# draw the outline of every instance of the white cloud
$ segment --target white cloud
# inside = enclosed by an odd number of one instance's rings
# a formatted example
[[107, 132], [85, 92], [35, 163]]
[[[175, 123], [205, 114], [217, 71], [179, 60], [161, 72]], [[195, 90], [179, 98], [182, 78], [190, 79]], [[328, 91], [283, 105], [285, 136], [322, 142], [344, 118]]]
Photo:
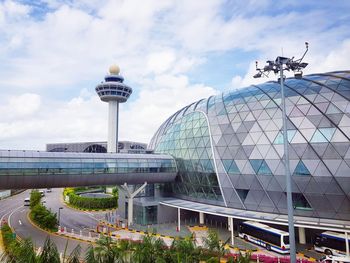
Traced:
[[[105, 140], [107, 131], [107, 104], [100, 102], [94, 91], [94, 86], [101, 81], [110, 64], [119, 63], [126, 83], [131, 83], [135, 92], [128, 103], [121, 105], [120, 124], [120, 139], [148, 141], [161, 123], [170, 115], [189, 103], [217, 92], [214, 87], [209, 87], [204, 83], [192, 83], [190, 73], [203, 63], [211, 63], [209, 57], [215, 59], [215, 52], [252, 52], [261, 63], [280, 54], [281, 46], [286, 56], [302, 54], [304, 41], [310, 41], [310, 52], [306, 58], [309, 63], [306, 73], [350, 68], [348, 59], [350, 47], [349, 29], [343, 17], [328, 19], [329, 8], [318, 8], [302, 12], [291, 10], [296, 4], [287, 4], [274, 15], [269, 14], [273, 1], [246, 1], [242, 4], [218, 0], [208, 1], [156, 1], [72, 0], [67, 1], [43, 0], [50, 7], [50, 11], [35, 15], [36, 7], [7, 0], [0, 3], [0, 58], [2, 62], [0, 73], [0, 148], [43, 148], [45, 143], [59, 141]], [[238, 88], [266, 81], [268, 79], [253, 79], [255, 66], [253, 58], [248, 68], [240, 71], [245, 74], [232, 73], [232, 88]], [[202, 72], [208, 75], [212, 72]], [[57, 94], [63, 94], [56, 99]]]
[[130, 139], [130, 138], [148, 143], [151, 138], [161, 124], [173, 113], [185, 106], [200, 99], [208, 97], [215, 94], [217, 91], [211, 87], [200, 84], [190, 84], [187, 77], [183, 75], [178, 76], [168, 75], [162, 75], [150, 80], [153, 84], [152, 88], [142, 87], [140, 94], [136, 101], [129, 102], [127, 110], [121, 106], [121, 113], [120, 117], [121, 121], [121, 128], [120, 137], [123, 139]]
[[[14, 118], [7, 118], [6, 114], [0, 115], [0, 148], [21, 149], [38, 149], [43, 150], [46, 143], [52, 142], [77, 141], [88, 141], [92, 138], [99, 140], [103, 140], [107, 135], [106, 131], [107, 123], [107, 109], [106, 104], [101, 102], [97, 96], [88, 96], [84, 94], [85, 97], [81, 96], [74, 98], [67, 102], [61, 101], [45, 101], [40, 104], [34, 102], [39, 99], [32, 94], [31, 104], [28, 100], [23, 106], [28, 110], [20, 110]], [[21, 106], [18, 101], [14, 102], [11, 98], [5, 108], [10, 112], [16, 112], [16, 106]], [[28, 95], [22, 95], [22, 99], [31, 97]]]
[[[15, 117], [8, 119], [4, 115], [0, 115], [0, 148], [21, 149], [44, 149], [46, 143], [54, 142], [105, 141], [107, 137], [107, 124], [108, 104], [100, 101], [97, 95], [83, 88], [78, 96], [67, 102], [58, 102], [46, 101], [41, 104], [36, 104], [36, 95], [22, 95], [20, 101], [11, 99], [9, 104], [5, 105], [5, 109], [10, 110], [20, 105], [27, 98], [27, 105], [21, 114], [26, 114], [26, 118]], [[213, 88], [202, 85], [191, 85], [186, 76], [161, 75], [155, 79], [148, 80], [154, 84], [151, 88], [143, 87], [137, 99], [120, 105], [120, 127], [119, 136], [121, 140], [134, 140], [148, 143], [156, 130], [172, 113], [194, 101], [210, 96], [216, 92]]]
[[39, 95], [27, 93], [22, 95], [10, 98], [8, 107], [15, 113], [16, 117], [31, 115], [35, 113], [36, 113], [39, 108], [41, 103], [41, 99]]
[[156, 74], [162, 73], [166, 71], [172, 66], [175, 61], [176, 57], [173, 51], [163, 51], [161, 52], [153, 53], [148, 56], [147, 61], [147, 66], [148, 70]]

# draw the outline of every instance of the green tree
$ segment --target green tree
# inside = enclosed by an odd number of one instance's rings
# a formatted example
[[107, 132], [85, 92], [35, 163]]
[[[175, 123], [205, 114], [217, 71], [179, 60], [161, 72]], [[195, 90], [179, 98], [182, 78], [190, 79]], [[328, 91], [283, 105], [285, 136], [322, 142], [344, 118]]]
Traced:
[[30, 196], [30, 208], [32, 208], [39, 204], [40, 204], [41, 198], [42, 198], [41, 193], [37, 190], [32, 190]]
[[163, 252], [165, 247], [165, 243], [162, 239], [158, 238], [157, 239], [150, 235], [145, 235], [143, 238], [142, 242], [138, 243], [135, 244], [132, 258], [132, 262], [141, 263], [148, 263], [159, 262], [163, 257]]
[[175, 262], [182, 262], [187, 263], [194, 262], [198, 262], [201, 254], [201, 249], [197, 248], [194, 241], [193, 236], [188, 236], [183, 239], [175, 239], [172, 244], [170, 249], [172, 253], [172, 261]]
[[122, 263], [126, 263], [131, 262], [131, 255], [133, 248], [133, 244], [128, 240], [123, 239], [118, 241], [119, 258], [119, 262]]
[[88, 249], [86, 254], [85, 259], [87, 263], [111, 263], [118, 262], [119, 260], [119, 251], [116, 243], [109, 237], [102, 237], [96, 242], [97, 244], [95, 247], [91, 246]]
[[81, 262], [80, 258], [81, 252], [81, 246], [79, 245], [77, 245], [73, 250], [69, 256], [67, 260], [64, 260], [63, 263], [79, 263]]
[[[227, 253], [227, 249], [225, 247], [229, 241], [231, 239], [229, 238], [224, 242], [220, 241], [218, 233], [215, 230], [211, 229], [208, 230], [208, 235], [204, 240], [205, 247], [212, 252], [213, 252], [217, 255], [217, 259], [219, 263], [220, 261], [220, 259]], [[213, 260], [212, 258], [212, 262], [215, 262], [214, 258]]]
[[43, 205], [39, 203], [31, 209], [30, 215], [32, 220], [36, 223], [41, 227], [52, 231], [56, 231], [58, 224], [57, 216], [56, 213], [54, 214], [44, 206]]
[[53, 263], [60, 263], [60, 259], [58, 251], [56, 245], [51, 241], [49, 237], [45, 240], [45, 242], [42, 251], [40, 254], [38, 263], [44, 263], [48, 262]]
[[6, 255], [4, 255], [0, 258], [1, 262], [12, 263], [49, 263], [47, 262], [54, 263], [60, 263], [59, 253], [55, 244], [48, 237], [45, 242], [42, 250], [39, 255], [38, 255], [34, 245], [30, 239], [26, 239], [19, 241], [13, 242], [8, 251], [7, 249]]

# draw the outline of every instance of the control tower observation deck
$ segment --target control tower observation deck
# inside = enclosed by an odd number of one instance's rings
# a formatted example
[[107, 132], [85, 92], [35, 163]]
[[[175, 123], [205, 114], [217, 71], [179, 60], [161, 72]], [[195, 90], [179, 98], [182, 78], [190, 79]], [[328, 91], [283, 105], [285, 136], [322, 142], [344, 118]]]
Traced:
[[108, 131], [107, 152], [118, 152], [117, 146], [118, 144], [118, 129], [119, 107], [119, 103], [126, 102], [132, 93], [132, 89], [123, 83], [124, 79], [120, 74], [120, 68], [116, 65], [112, 65], [109, 69], [109, 74], [105, 76], [105, 81], [98, 85], [95, 89], [101, 100], [109, 103], [108, 127]]

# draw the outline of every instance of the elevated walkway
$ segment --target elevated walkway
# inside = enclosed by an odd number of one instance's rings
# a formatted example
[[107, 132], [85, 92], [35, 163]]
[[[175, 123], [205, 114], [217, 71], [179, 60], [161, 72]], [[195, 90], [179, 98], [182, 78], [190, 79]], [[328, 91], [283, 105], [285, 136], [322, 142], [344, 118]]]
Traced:
[[104, 185], [141, 184], [145, 182], [152, 183], [162, 183], [171, 182], [175, 180], [177, 170], [175, 161], [170, 155], [150, 154], [128, 154], [106, 153], [77, 153], [55, 152], [25, 151], [0, 150], [0, 185], [2, 189], [19, 189], [42, 188], [77, 186]]

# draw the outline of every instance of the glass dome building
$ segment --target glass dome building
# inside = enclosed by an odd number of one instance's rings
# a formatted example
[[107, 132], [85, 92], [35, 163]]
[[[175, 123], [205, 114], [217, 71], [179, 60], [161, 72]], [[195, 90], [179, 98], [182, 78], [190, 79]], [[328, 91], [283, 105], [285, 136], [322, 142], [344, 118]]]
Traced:
[[[175, 183], [171, 184], [171, 195], [180, 199], [206, 204], [252, 211], [279, 214], [287, 214], [286, 192], [283, 158], [284, 151], [283, 144], [280, 84], [274, 80], [263, 84], [255, 85], [215, 96], [192, 103], [175, 113], [164, 122], [151, 140], [149, 147], [157, 153], [168, 153], [176, 158], [179, 173]], [[307, 75], [300, 79], [289, 78], [285, 80], [290, 166], [292, 177], [294, 215], [301, 216], [341, 220], [350, 220], [350, 70], [327, 73]]]

